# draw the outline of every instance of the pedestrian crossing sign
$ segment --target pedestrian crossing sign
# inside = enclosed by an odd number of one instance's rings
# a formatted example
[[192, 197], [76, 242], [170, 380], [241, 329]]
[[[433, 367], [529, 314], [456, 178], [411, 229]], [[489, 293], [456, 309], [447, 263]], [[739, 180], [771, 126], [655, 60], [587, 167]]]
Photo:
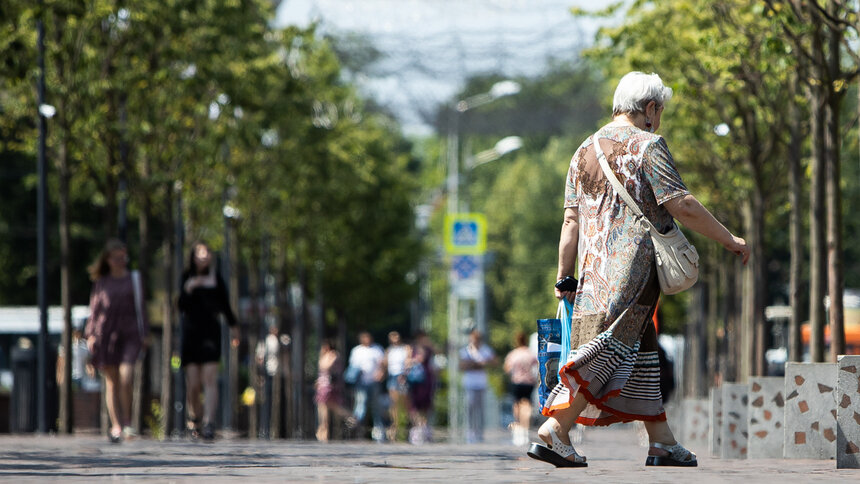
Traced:
[[487, 233], [485, 216], [480, 213], [455, 213], [446, 215], [445, 222], [445, 243], [447, 253], [453, 255], [482, 255], [486, 250], [486, 243]]

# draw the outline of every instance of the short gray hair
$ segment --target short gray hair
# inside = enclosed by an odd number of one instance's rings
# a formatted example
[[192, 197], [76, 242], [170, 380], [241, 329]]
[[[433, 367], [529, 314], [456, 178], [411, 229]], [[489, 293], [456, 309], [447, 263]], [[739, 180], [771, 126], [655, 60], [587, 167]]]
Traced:
[[671, 88], [665, 86], [659, 76], [655, 73], [647, 74], [637, 71], [629, 73], [622, 77], [615, 91], [613, 101], [613, 115], [643, 113], [649, 102], [654, 101], [658, 106], [662, 106], [671, 99], [673, 92]]

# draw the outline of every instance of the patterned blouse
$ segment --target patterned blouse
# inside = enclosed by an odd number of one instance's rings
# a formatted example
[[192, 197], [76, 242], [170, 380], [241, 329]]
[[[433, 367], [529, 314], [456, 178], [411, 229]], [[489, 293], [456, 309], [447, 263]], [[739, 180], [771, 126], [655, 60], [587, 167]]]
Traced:
[[[650, 269], [654, 262], [654, 249], [650, 238], [638, 228], [635, 215], [613, 189], [601, 170], [590, 137], [578, 148], [572, 159], [567, 177], [564, 208], [579, 208], [578, 274], [579, 282], [574, 305], [574, 317], [606, 312], [608, 321], [612, 321], [625, 309], [637, 300], [650, 275]], [[661, 136], [630, 126], [606, 126], [597, 132], [610, 167], [649, 220], [663, 233], [671, 229], [673, 218], [661, 204], [689, 193], [681, 179], [665, 141]]]

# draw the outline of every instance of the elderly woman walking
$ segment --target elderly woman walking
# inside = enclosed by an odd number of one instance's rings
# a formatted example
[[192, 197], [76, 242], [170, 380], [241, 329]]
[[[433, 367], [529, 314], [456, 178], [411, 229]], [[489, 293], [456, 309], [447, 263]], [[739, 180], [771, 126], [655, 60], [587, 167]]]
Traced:
[[647, 218], [663, 234], [672, 228], [675, 218], [688, 228], [714, 240], [747, 262], [749, 249], [745, 241], [730, 232], [686, 190], [664, 139], [654, 133], [660, 126], [663, 107], [673, 94], [657, 75], [632, 72], [622, 78], [614, 94], [612, 121], [582, 143], [571, 160], [566, 182], [564, 216], [559, 247], [558, 277], [560, 281], [578, 271], [579, 283], [575, 290], [556, 289], [556, 297], [573, 300], [570, 355], [559, 372], [560, 382], [549, 396], [541, 412], [548, 418], [537, 432], [543, 444], [532, 443], [527, 455], [560, 467], [586, 467], [586, 458], [575, 451], [568, 438], [572, 424], [603, 426], [618, 422], [643, 421], [651, 442], [645, 465], [697, 466], [696, 456], [677, 442], [667, 423], [661, 398], [657, 338], [651, 319], [660, 291], [656, 270], [654, 245], [636, 214], [615, 191], [600, 166], [599, 157], [605, 157], [609, 167]]

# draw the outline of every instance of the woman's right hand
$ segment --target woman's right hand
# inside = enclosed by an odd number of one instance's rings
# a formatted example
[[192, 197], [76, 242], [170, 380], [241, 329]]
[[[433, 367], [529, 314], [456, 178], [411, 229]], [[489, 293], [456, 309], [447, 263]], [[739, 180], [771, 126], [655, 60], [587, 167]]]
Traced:
[[90, 353], [92, 353], [96, 341], [96, 337], [95, 336], [91, 336], [87, 338], [86, 342], [87, 348]]
[[744, 239], [736, 236], [732, 235], [732, 239], [730, 242], [723, 244], [726, 249], [735, 254], [743, 257], [743, 264], [746, 265], [748, 261], [750, 254], [750, 249], [748, 245]]
[[194, 276], [195, 277], [189, 277], [186, 281], [184, 285], [184, 291], [189, 294], [198, 286], [198, 277]]

